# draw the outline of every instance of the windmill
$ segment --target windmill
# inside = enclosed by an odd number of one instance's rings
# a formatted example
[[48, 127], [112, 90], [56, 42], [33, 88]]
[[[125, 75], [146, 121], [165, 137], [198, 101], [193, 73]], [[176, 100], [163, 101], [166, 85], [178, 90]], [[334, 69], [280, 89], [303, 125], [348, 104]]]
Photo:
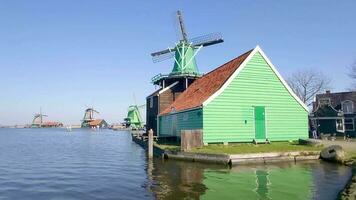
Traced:
[[84, 114], [84, 118], [83, 116], [81, 127], [89, 127], [89, 123], [94, 120], [95, 120], [94, 115], [94, 113], [99, 114], [98, 110], [97, 112], [92, 106], [90, 109], [90, 107], [86, 109]]
[[142, 116], [140, 110], [146, 106], [145, 104], [141, 105], [137, 105], [135, 94], [133, 94], [133, 99], [135, 104], [129, 106], [127, 116], [124, 120], [125, 121], [124, 123], [126, 127], [130, 127], [131, 129], [136, 130], [143, 129], [145, 125], [144, 120], [143, 122]]
[[42, 110], [40, 107], [40, 113], [36, 113], [34, 116], [31, 127], [34, 128], [38, 128], [42, 127], [43, 121], [43, 117], [47, 117], [47, 115], [43, 114], [42, 115]]
[[190, 39], [188, 38], [184, 24], [182, 13], [178, 9], [177, 13], [178, 25], [179, 23], [180, 38], [179, 42], [176, 43], [174, 48], [168, 48], [164, 50], [152, 53], [151, 54], [154, 63], [159, 62], [167, 59], [174, 58], [174, 66], [171, 73], [167, 75], [158, 74], [152, 78], [152, 82], [156, 85], [160, 85], [163, 87], [162, 83], [162, 79], [173, 77], [181, 76], [186, 77], [199, 77], [200, 75], [196, 63], [195, 58], [197, 54], [201, 49], [201, 48], [221, 43], [224, 41], [220, 33], [213, 33]]
[[144, 104], [139, 106], [137, 105], [133, 105], [129, 106], [127, 116], [124, 120], [125, 120], [126, 127], [131, 127], [131, 129], [136, 130], [143, 129], [145, 124], [142, 118], [142, 116], [140, 112], [140, 109], [144, 108], [146, 105]]
[[164, 50], [152, 53], [151, 54], [154, 63], [173, 58], [174, 60], [173, 70], [168, 74], [163, 75], [161, 73], [153, 77], [151, 81], [154, 85], [159, 86], [159, 89], [150, 95], [146, 97], [146, 129], [148, 130], [152, 129], [156, 135], [158, 131], [157, 125], [159, 121], [158, 116], [160, 112], [168, 108], [174, 100], [178, 98], [193, 82], [201, 76], [198, 70], [195, 58], [198, 53], [202, 48], [224, 42], [221, 33], [213, 33], [190, 39], [188, 37], [185, 27], [182, 14], [179, 10], [176, 12], [180, 36], [180, 40], [176, 43], [174, 48], [168, 48]]

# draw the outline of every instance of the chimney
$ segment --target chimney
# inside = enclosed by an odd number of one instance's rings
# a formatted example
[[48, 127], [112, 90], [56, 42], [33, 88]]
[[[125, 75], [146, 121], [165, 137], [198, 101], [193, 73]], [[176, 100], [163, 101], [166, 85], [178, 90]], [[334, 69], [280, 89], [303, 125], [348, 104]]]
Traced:
[[330, 94], [331, 93], [330, 90], [326, 90], [326, 94]]

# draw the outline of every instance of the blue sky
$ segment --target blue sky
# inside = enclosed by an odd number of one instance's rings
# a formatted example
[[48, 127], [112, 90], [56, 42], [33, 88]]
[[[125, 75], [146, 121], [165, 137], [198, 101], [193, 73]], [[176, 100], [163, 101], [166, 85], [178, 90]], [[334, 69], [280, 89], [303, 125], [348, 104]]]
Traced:
[[332, 79], [332, 91], [344, 91], [350, 84], [350, 80], [347, 76], [347, 67], [356, 60], [356, 1], [251, 1], [145, 1], [133, 0], [121, 1], [117, 0], [75, 1], [71, 0], [51, 1], [41, 0], [27, 1], [8, 0], [0, 2], [0, 83], [1, 87], [0, 100], [0, 124], [22, 124], [31, 122], [33, 114], [39, 111], [40, 106], [48, 116], [48, 120], [57, 120], [65, 123], [79, 124], [86, 105], [92, 105], [100, 111], [100, 117], [111, 123], [122, 121], [126, 114], [127, 107], [134, 102], [133, 93], [138, 104], [143, 104], [146, 96], [154, 90], [154, 86], [150, 83], [150, 78], [159, 73], [169, 73], [174, 62], [170, 60], [159, 63], [153, 63], [150, 56], [151, 52], [173, 46], [177, 40], [174, 13], [178, 8], [183, 11], [188, 36], [193, 37], [213, 32], [222, 32], [225, 43], [205, 48], [197, 56], [198, 69], [202, 72], [207, 72], [259, 44], [283, 76], [287, 77], [293, 72], [299, 69], [310, 68], [321, 70]]

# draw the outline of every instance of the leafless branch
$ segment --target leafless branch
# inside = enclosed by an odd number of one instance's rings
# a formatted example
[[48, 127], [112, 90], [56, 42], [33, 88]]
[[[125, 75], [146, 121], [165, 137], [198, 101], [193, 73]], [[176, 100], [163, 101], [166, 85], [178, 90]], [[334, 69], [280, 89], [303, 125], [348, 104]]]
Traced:
[[[298, 71], [292, 74], [287, 80], [287, 81], [289, 85], [296, 94], [307, 106], [311, 105], [313, 99], [315, 95], [325, 90], [330, 88], [331, 79], [325, 76], [325, 75], [318, 71], [312, 70], [308, 70]], [[356, 71], [356, 67], [355, 66], [355, 71], [356, 72]]]
[[352, 80], [352, 85], [350, 89], [351, 90], [355, 90], [356, 88], [356, 59], [353, 64], [350, 67], [347, 74]]

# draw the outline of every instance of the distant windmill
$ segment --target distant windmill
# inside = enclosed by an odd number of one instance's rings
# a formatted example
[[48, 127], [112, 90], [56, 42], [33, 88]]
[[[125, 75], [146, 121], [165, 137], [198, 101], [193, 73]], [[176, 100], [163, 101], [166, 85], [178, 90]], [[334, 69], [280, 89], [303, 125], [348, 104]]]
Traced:
[[34, 128], [38, 128], [42, 127], [43, 121], [43, 117], [47, 117], [47, 115], [43, 114], [42, 115], [42, 110], [40, 107], [40, 113], [36, 113], [34, 116], [31, 127]]
[[[188, 38], [184, 24], [182, 15], [180, 11], [177, 11], [177, 16], [179, 24], [179, 29], [181, 37], [179, 41], [174, 48], [168, 48], [164, 50], [152, 53], [151, 55], [154, 62], [159, 62], [167, 59], [174, 58], [174, 66], [172, 72], [167, 76], [182, 75], [187, 75], [198, 76], [199, 74], [196, 64], [195, 58], [197, 54], [202, 47], [210, 46], [216, 44], [221, 43], [224, 41], [220, 33], [213, 33], [190, 39]], [[152, 78], [152, 82], [156, 84], [165, 76], [160, 74]]]
[[145, 124], [142, 117], [140, 110], [146, 106], [145, 104], [141, 105], [137, 105], [135, 94], [133, 94], [134, 103], [136, 104], [129, 106], [127, 115], [128, 116], [124, 119], [126, 127], [130, 127], [131, 129], [136, 130], [143, 129]]
[[139, 105], [133, 105], [129, 106], [127, 116], [124, 120], [127, 127], [130, 127], [135, 130], [142, 129], [143, 129], [145, 124], [144, 123], [140, 110], [141, 109], [145, 107], [146, 106], [144, 103], [144, 105], [137, 106]]
[[86, 109], [84, 115], [83, 120], [82, 118], [82, 123], [81, 127], [89, 127], [89, 122], [93, 121], [94, 119], [95, 121], [94, 114], [94, 113], [99, 114], [98, 110], [97, 112], [92, 106], [90, 109], [90, 107]]

